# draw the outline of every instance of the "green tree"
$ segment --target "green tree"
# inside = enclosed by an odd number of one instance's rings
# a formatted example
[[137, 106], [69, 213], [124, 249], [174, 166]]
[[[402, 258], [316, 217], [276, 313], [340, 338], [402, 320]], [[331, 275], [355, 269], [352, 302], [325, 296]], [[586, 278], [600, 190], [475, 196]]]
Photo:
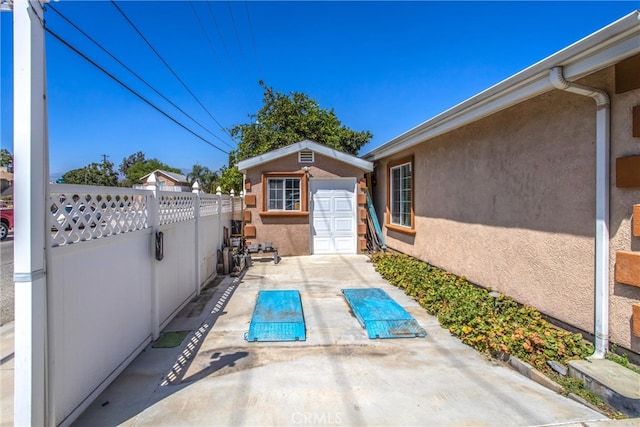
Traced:
[[242, 175], [235, 165], [237, 160], [242, 160], [307, 139], [317, 142], [347, 153], [355, 155], [373, 136], [370, 131], [353, 131], [342, 124], [332, 109], [322, 109], [317, 102], [303, 93], [293, 92], [286, 94], [275, 91], [260, 80], [259, 85], [264, 89], [263, 102], [264, 104], [257, 114], [250, 116], [251, 122], [246, 124], [239, 124], [232, 127], [230, 133], [233, 138], [239, 141], [237, 149], [230, 154], [229, 166], [223, 166], [218, 172], [220, 176], [217, 184], [225, 191], [232, 189], [237, 193], [242, 189]]
[[192, 185], [196, 180], [200, 184], [200, 189], [208, 193], [212, 193], [215, 192], [215, 187], [213, 187], [218, 178], [217, 173], [212, 171], [207, 167], [196, 163], [193, 166], [191, 172], [187, 173], [187, 178], [188, 182]]
[[201, 184], [205, 176], [211, 174], [211, 170], [207, 167], [197, 163], [192, 166], [192, 171], [187, 174], [187, 178], [188, 182], [192, 185], [196, 180]]
[[68, 184], [92, 185], [105, 186], [116, 186], [118, 182], [118, 174], [113, 170], [114, 164], [106, 160], [102, 163], [96, 163], [94, 162], [84, 167], [68, 171], [62, 177], [63, 181]]
[[119, 171], [122, 175], [126, 177], [128, 169], [134, 164], [138, 162], [146, 160], [144, 152], [139, 151], [131, 155], [123, 159], [123, 160], [119, 167]]
[[224, 166], [218, 171], [219, 177], [216, 181], [214, 185], [214, 192], [217, 187], [221, 188], [222, 193], [229, 193], [233, 189], [236, 195], [238, 195], [242, 189], [243, 179], [243, 175], [238, 169], [236, 165], [230, 166]]
[[9, 171], [12, 171], [13, 163], [13, 156], [7, 149], [3, 148], [4, 149], [0, 149], [0, 167], [7, 167]]
[[216, 187], [216, 182], [218, 181], [219, 177], [217, 172], [210, 172], [202, 178], [201, 185], [201, 189], [206, 192], [211, 194], [215, 193]]
[[353, 131], [342, 124], [332, 109], [328, 110], [320, 108], [317, 102], [303, 93], [293, 92], [286, 94], [275, 91], [260, 80], [259, 85], [264, 89], [263, 101], [264, 105], [256, 115], [251, 115], [251, 123], [235, 125], [230, 131], [232, 137], [240, 142], [234, 155], [237, 160], [242, 160], [248, 158], [307, 139], [320, 143], [341, 151], [356, 155], [362, 146], [372, 138], [372, 133], [368, 131]]
[[160, 169], [169, 172], [182, 173], [180, 169], [172, 167], [163, 163], [153, 157], [153, 159], [137, 161], [127, 168], [126, 175], [126, 180], [128, 181], [129, 185], [141, 183], [141, 178], [155, 170]]

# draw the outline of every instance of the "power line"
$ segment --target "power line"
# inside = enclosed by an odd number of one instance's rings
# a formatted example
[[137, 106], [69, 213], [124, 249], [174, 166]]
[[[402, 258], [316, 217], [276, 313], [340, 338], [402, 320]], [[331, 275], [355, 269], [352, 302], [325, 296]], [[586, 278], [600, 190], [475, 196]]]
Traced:
[[224, 39], [223, 35], [221, 31], [214, 13], [213, 14], [213, 10], [209, 1], [206, 2], [206, 3], [208, 7], [210, 15], [214, 23], [217, 32], [223, 46], [223, 49], [228, 58], [229, 62], [236, 73], [235, 67], [227, 46]]
[[158, 52], [144, 36], [116, 3], [115, 0], [111, 0], [111, 2], [124, 18], [145, 42], [149, 47], [163, 63], [188, 92], [218, 125], [222, 131], [231, 136], [229, 133], [211, 113], [197, 97], [177, 74], [163, 58]]
[[260, 64], [258, 59], [257, 46], [255, 40], [253, 28], [248, 6], [248, 2], [245, 0], [244, 2], [247, 19], [249, 26], [250, 34], [253, 47], [254, 54], [256, 63], [256, 67], [258, 71], [259, 79], [263, 78], [262, 77], [262, 74]]
[[[216, 29], [216, 31], [220, 40], [234, 75], [238, 76], [239, 74], [228, 48], [223, 34], [221, 30], [212, 8], [210, 1], [205, 1], [206, 4], [209, 10], [209, 13]], [[248, 97], [246, 92], [244, 89], [244, 85], [240, 82], [239, 87], [241, 88], [243, 95], [245, 99], [245, 102], [248, 106]]]
[[78, 31], [86, 37], [119, 64], [142, 82], [148, 87], [170, 104], [190, 119], [215, 138], [231, 148], [235, 148], [234, 147], [212, 132], [190, 115], [156, 89], [143, 78], [111, 53], [104, 47], [59, 11], [50, 5], [47, 6]]
[[[222, 67], [222, 62], [219, 57], [217, 51], [214, 46], [207, 32], [206, 31], [201, 19], [194, 5], [192, 0], [188, 1], [188, 2], [204, 35], [218, 63]], [[224, 76], [227, 77], [226, 71]]]
[[57, 34], [47, 27], [44, 29], [55, 38], [108, 76], [144, 102], [187, 131], [199, 139], [215, 148], [225, 154], [230, 154], [230, 153], [217, 146], [193, 131], [148, 100], [141, 95], [116, 77], [98, 64], [72, 45]]
[[246, 76], [248, 81], [250, 80], [248, 68], [241, 42], [238, 31], [235, 21], [230, 2], [227, 0], [227, 4], [232, 24], [238, 45], [240, 54], [244, 68]]
[[[193, 1], [188, 1], [199, 25], [201, 30], [206, 38], [211, 50], [213, 53], [220, 67], [221, 68], [229, 86], [233, 86], [232, 80], [223, 64], [213, 43], [208, 33], [198, 12], [193, 3]], [[247, 102], [247, 98], [246, 94], [242, 85], [239, 86], [244, 96], [245, 109], [248, 105]]]

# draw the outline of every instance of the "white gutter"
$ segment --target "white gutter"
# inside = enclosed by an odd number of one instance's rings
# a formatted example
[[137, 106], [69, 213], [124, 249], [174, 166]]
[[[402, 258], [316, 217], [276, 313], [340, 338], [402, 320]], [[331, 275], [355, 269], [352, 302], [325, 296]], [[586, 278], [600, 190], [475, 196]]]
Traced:
[[562, 67], [555, 67], [550, 70], [549, 78], [555, 88], [593, 98], [597, 105], [596, 118], [596, 219], [595, 242], [595, 352], [592, 358], [604, 358], [608, 350], [609, 344], [609, 242], [609, 188], [610, 140], [610, 100], [608, 94], [603, 90], [569, 82], [564, 78]]

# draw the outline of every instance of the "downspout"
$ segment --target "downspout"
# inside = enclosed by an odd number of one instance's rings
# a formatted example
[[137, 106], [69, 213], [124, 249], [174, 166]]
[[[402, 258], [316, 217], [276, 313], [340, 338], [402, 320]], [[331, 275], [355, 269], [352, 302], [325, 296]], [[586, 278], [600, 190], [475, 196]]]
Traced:
[[580, 95], [592, 97], [596, 102], [596, 216], [595, 247], [595, 352], [591, 357], [595, 359], [605, 358], [609, 345], [609, 223], [609, 177], [610, 125], [610, 100], [608, 94], [603, 90], [569, 82], [564, 78], [562, 67], [555, 67], [550, 70], [549, 78], [554, 87]]

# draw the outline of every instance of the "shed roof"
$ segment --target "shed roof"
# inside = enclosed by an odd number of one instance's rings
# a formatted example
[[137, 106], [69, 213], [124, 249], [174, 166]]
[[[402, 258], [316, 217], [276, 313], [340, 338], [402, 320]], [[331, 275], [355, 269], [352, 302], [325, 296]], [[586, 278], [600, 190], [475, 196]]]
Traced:
[[407, 131], [365, 154], [361, 157], [373, 161], [394, 154], [418, 144], [476, 121], [502, 110], [554, 89], [553, 85], [549, 77], [551, 68], [562, 66], [564, 77], [567, 81], [573, 81], [615, 64], [623, 60], [640, 54], [640, 11], [636, 10], [622, 18], [493, 86]]
[[305, 140], [247, 159], [241, 161], [237, 163], [238, 168], [241, 172], [245, 172], [249, 169], [254, 168], [268, 162], [296, 153], [303, 150], [310, 150], [317, 153], [343, 162], [359, 168], [370, 173], [373, 169], [373, 163], [355, 156], [332, 148], [307, 139]]

